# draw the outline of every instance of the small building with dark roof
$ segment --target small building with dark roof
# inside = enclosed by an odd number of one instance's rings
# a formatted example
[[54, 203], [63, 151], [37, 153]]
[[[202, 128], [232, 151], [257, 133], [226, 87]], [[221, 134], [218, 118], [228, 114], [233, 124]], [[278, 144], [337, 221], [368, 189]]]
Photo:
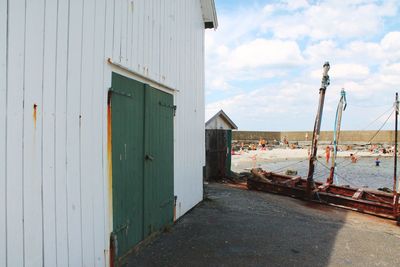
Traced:
[[206, 122], [205, 127], [206, 131], [205, 135], [206, 153], [206, 157], [205, 180], [220, 180], [227, 176], [229, 176], [231, 171], [231, 156], [232, 130], [237, 130], [238, 128], [236, 125], [222, 109]]

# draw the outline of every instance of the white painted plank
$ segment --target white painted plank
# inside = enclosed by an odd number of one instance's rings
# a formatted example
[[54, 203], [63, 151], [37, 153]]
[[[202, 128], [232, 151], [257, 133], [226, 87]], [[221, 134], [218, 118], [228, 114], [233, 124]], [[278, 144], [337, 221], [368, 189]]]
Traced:
[[156, 64], [155, 60], [156, 54], [156, 48], [158, 39], [156, 27], [156, 18], [155, 18], [157, 10], [156, 0], [151, 0], [153, 1], [149, 1], [150, 6], [149, 7], [149, 18], [148, 22], [149, 40], [147, 44], [147, 48], [149, 52], [148, 65], [148, 72], [147, 74], [149, 78], [154, 79], [155, 74], [156, 70]]
[[[109, 252], [110, 244], [110, 234], [113, 228], [112, 211], [112, 193], [110, 185], [111, 185], [111, 178], [109, 174], [108, 150], [107, 119], [107, 107], [107, 96], [108, 89], [111, 85], [111, 70], [109, 64], [103, 64], [103, 80], [102, 103], [102, 117], [101, 121], [102, 129], [102, 143], [103, 179], [103, 188], [104, 220], [105, 223], [104, 228], [105, 237], [104, 241], [106, 250], [105, 251], [105, 262], [108, 267], [110, 260], [110, 256]], [[104, 58], [110, 57], [113, 53], [113, 34], [114, 26], [113, 28], [114, 19], [113, 14], [114, 0], [106, 0], [106, 12], [105, 16], [106, 21], [105, 26]]]
[[166, 13], [166, 9], [167, 3], [166, 5], [165, 1], [161, 1], [160, 4], [160, 47], [159, 68], [159, 78], [161, 83], [166, 83], [165, 76], [165, 72], [166, 66], [165, 68], [166, 59], [170, 57], [166, 55], [167, 51], [169, 30], [169, 19], [167, 14]]
[[93, 208], [94, 224], [93, 228], [94, 234], [94, 238], [95, 266], [105, 266], [106, 261], [105, 256], [105, 251], [107, 248], [105, 240], [106, 236], [105, 228], [104, 183], [102, 153], [103, 144], [102, 135], [102, 123], [103, 115], [106, 105], [103, 101], [104, 90], [103, 77], [103, 72], [105, 63], [104, 54], [105, 23], [106, 19], [105, 15], [106, 1], [104, 0], [96, 1], [95, 39], [94, 46], [94, 76], [93, 91], [94, 89], [92, 111], [93, 116], [92, 123], [92, 137], [94, 145], [92, 149], [93, 160], [96, 167], [93, 170], [92, 174], [94, 179], [92, 185], [93, 189]]
[[6, 69], [7, 67], [7, 19], [7, 0], [0, 0], [0, 236], [2, 237], [0, 240], [0, 266], [6, 266], [6, 243], [7, 245], [6, 236], [6, 106], [7, 94], [6, 92], [7, 88], [6, 79], [7, 73]]
[[166, 83], [176, 89], [177, 84], [176, 82], [177, 78], [175, 74], [177, 66], [177, 51], [176, 47], [177, 31], [175, 30], [177, 26], [176, 21], [176, 14], [174, 13], [176, 2], [177, 1], [173, 1], [174, 5], [167, 5], [168, 23], [168, 35], [169, 40], [168, 41], [167, 52], [165, 60], [166, 70], [164, 71], [166, 75]]
[[148, 34], [147, 28], [146, 27], [148, 19], [148, 18], [146, 10], [148, 9], [148, 3], [147, 1], [143, 1], [140, 5], [140, 36], [138, 53], [142, 54], [140, 62], [141, 66], [139, 72], [140, 73], [144, 75], [146, 74], [146, 67], [148, 66], [147, 61], [147, 51], [148, 51], [146, 46], [148, 42], [147, 38]]
[[160, 53], [161, 23], [160, 18], [161, 20], [160, 14], [161, 0], [153, 0], [152, 15], [151, 23], [152, 29], [152, 38], [150, 46], [151, 45], [152, 49], [151, 53], [152, 57], [151, 58], [152, 70], [150, 74], [150, 77], [155, 80], [159, 82], [161, 82], [160, 75]]
[[23, 186], [22, 179], [22, 172], [23, 168], [22, 161], [23, 157], [22, 146], [23, 94], [24, 49], [25, 13], [20, 11], [25, 9], [25, 0], [16, 0], [14, 1], [8, 1], [9, 5], [8, 22], [9, 27], [8, 58], [7, 89], [8, 87], [7, 100], [7, 148], [6, 146], [7, 156], [6, 177], [8, 177], [6, 190], [7, 200], [7, 262], [8, 266], [23, 266], [24, 262], [23, 239], [23, 201], [22, 190]]
[[133, 29], [133, 0], [127, 0], [127, 34], [125, 50], [126, 50], [126, 57], [125, 64], [128, 68], [132, 69], [132, 49]]
[[128, 28], [128, 11], [129, 13], [128, 6], [128, 0], [121, 0], [121, 9], [120, 13], [121, 19], [121, 38], [120, 49], [121, 64], [128, 67], [127, 62], [128, 59], [127, 54], [127, 48]]
[[67, 180], [66, 175], [67, 171], [66, 145], [66, 116], [67, 108], [66, 104], [67, 98], [67, 84], [68, 48], [69, 0], [59, 0], [58, 4], [57, 21], [57, 47], [56, 70], [55, 115], [55, 176], [56, 208], [56, 249], [57, 267], [69, 266], [68, 228], [67, 205]]
[[137, 72], [140, 73], [144, 74], [145, 72], [145, 65], [144, 61], [145, 57], [144, 49], [145, 37], [144, 31], [145, 15], [145, 11], [144, 13], [146, 1], [137, 1], [136, 4], [136, 8], [137, 12], [136, 15], [138, 18], [138, 27], [137, 46], [137, 50], [133, 52], [137, 53]]
[[82, 244], [83, 266], [95, 266], [94, 245], [94, 237], [93, 198], [94, 182], [93, 171], [97, 168], [94, 164], [92, 151], [96, 144], [93, 141], [92, 135], [93, 123], [93, 116], [92, 112], [94, 88], [93, 87], [93, 67], [94, 39], [95, 5], [94, 1], [84, 1], [83, 18], [82, 50], [81, 63], [81, 80], [80, 103], [81, 116], [80, 131], [80, 158], [81, 178], [80, 182], [81, 190], [81, 202]]
[[81, 78], [81, 62], [82, 30], [83, 2], [79, 0], [70, 0], [69, 5], [69, 29], [68, 52], [68, 70], [67, 93], [67, 138], [66, 142], [67, 166], [67, 190], [68, 208], [67, 212], [68, 216], [68, 233], [69, 263], [70, 266], [79, 266], [83, 265], [82, 254], [81, 200], [80, 146], [80, 103]]
[[121, 48], [122, 28], [122, 1], [125, 1], [123, 0], [114, 0], [114, 16], [113, 43], [113, 60], [116, 62], [120, 63], [122, 62], [121, 53]]
[[152, 1], [146, 1], [144, 5], [145, 8], [144, 13], [145, 16], [144, 21], [144, 36], [143, 40], [144, 42], [143, 46], [144, 52], [144, 56], [143, 67], [144, 65], [143, 73], [145, 76], [149, 76], [149, 69], [151, 69], [151, 39], [152, 35], [151, 28], [152, 23], [151, 22]]
[[136, 45], [137, 33], [137, 21], [138, 17], [136, 15], [137, 10], [136, 9], [136, 2], [133, 0], [129, 0], [130, 12], [129, 11], [130, 20], [129, 24], [130, 28], [130, 32], [128, 44], [127, 50], [128, 49], [129, 64], [129, 68], [133, 70], [134, 70], [137, 65], [136, 53], [134, 53], [134, 46]]
[[44, 0], [34, 2], [30, 1], [26, 2], [26, 21], [25, 44], [25, 68], [24, 72], [25, 76], [24, 101], [24, 158], [23, 162], [24, 196], [24, 246], [25, 266], [43, 266], [42, 252], [43, 254], [42, 209], [42, 150], [42, 112], [43, 108], [42, 104], [43, 50], [44, 20]]
[[43, 90], [43, 153], [42, 155], [43, 191], [43, 260], [44, 266], [57, 266], [56, 225], [56, 212], [55, 167], [55, 102], [56, 68], [57, 23], [57, 1], [45, 1], [45, 28], [44, 45]]

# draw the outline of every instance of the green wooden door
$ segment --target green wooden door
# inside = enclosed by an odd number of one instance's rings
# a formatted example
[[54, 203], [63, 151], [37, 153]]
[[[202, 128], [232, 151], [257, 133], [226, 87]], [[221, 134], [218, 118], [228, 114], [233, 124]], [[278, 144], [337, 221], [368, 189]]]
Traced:
[[112, 77], [111, 101], [112, 115], [112, 168], [113, 224], [113, 236], [116, 240], [115, 245], [116, 260], [128, 253], [134, 246], [152, 233], [161, 229], [173, 221], [173, 117], [174, 111], [172, 95], [162, 92], [142, 83], [114, 73]]
[[149, 235], [154, 231], [160, 230], [164, 226], [173, 222], [173, 206], [174, 202], [173, 189], [173, 116], [174, 112], [173, 99], [172, 95], [160, 91], [146, 85], [145, 92], [145, 163], [144, 167], [145, 177], [145, 236]]
[[144, 173], [143, 159], [144, 149], [143, 143], [144, 135], [144, 95], [143, 84], [120, 75], [113, 73], [112, 80], [111, 109], [112, 107], [112, 159], [113, 181], [112, 185], [113, 197], [113, 234], [115, 235], [117, 247], [115, 251], [117, 257], [125, 254], [135, 245], [143, 239], [144, 235], [143, 229], [144, 203], [143, 187], [144, 187], [143, 177]]

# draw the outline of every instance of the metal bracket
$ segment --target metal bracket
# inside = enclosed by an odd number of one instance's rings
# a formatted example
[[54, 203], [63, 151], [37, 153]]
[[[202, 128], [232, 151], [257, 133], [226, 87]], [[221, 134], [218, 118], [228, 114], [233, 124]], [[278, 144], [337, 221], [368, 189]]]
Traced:
[[128, 97], [132, 97], [134, 96], [130, 93], [128, 93], [121, 91], [117, 90], [114, 88], [110, 87], [109, 90], [113, 93]]
[[169, 105], [164, 103], [160, 101], [159, 100], [159, 105], [164, 107], [169, 108], [173, 110], [173, 116], [177, 116], [176, 115], [177, 106], [175, 105]]
[[118, 254], [118, 243], [117, 236], [114, 232], [112, 233], [111, 234], [111, 243], [112, 249], [114, 250], [114, 254], [117, 258]]
[[145, 155], [145, 160], [148, 160], [153, 161], [154, 159], [155, 158], [151, 155], [147, 155], [149, 154]]
[[116, 235], [116, 233], [122, 232], [124, 229], [127, 235], [127, 233], [129, 228], [130, 222], [131, 221], [127, 220], [126, 224], [121, 225], [114, 231], [113, 232], [114, 235]]

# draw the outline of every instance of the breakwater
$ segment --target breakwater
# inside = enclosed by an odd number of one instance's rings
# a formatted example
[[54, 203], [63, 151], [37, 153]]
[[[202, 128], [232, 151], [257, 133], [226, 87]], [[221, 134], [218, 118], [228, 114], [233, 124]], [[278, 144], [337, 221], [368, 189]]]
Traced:
[[[232, 139], [235, 141], [258, 141], [261, 137], [268, 141], [281, 141], [285, 138], [290, 142], [298, 142], [311, 141], [312, 137], [312, 131], [280, 131], [282, 132], [274, 131], [232, 131]], [[376, 143], [394, 143], [395, 135], [394, 131], [388, 130], [376, 132], [376, 131], [341, 131], [340, 136], [340, 141], [343, 145], [343, 143], [369, 143], [367, 142]], [[321, 131], [319, 141], [330, 142], [333, 140], [333, 131]], [[397, 137], [400, 137], [399, 133]]]

